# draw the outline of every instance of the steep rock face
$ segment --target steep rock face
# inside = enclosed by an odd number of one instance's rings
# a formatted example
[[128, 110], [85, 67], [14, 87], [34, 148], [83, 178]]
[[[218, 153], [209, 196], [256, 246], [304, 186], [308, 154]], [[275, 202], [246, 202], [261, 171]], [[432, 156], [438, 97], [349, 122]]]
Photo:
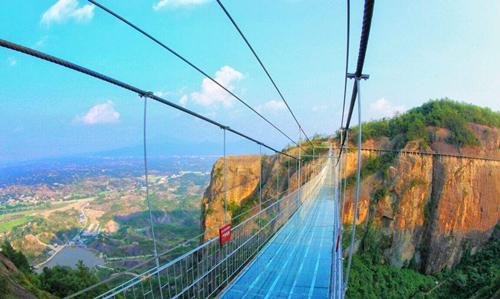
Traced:
[[434, 177], [440, 176], [439, 184], [433, 184], [433, 191], [431, 198], [429, 210], [434, 216], [427, 224], [426, 238], [422, 246], [422, 269], [429, 274], [440, 270], [444, 267], [452, 267], [461, 259], [465, 248], [469, 249], [474, 253], [490, 236], [500, 217], [500, 162], [494, 161], [474, 160], [446, 157], [434, 158]]
[[[227, 192], [226, 196], [227, 204], [233, 203], [240, 204], [244, 200], [251, 196], [259, 186], [261, 167], [261, 157], [253, 154], [248, 156], [234, 156], [226, 157], [226, 168], [227, 172], [226, 183]], [[224, 222], [224, 218], [227, 223], [232, 216], [229, 210], [224, 216], [224, 160], [219, 158], [214, 165], [211, 174], [212, 178], [210, 184], [205, 192], [202, 202], [202, 228], [205, 233], [204, 239], [210, 239], [218, 234], [217, 230]]]
[[425, 209], [430, 191], [433, 183], [432, 176], [432, 157], [415, 155], [400, 155], [393, 165], [389, 170], [389, 180], [390, 191], [387, 197], [390, 201], [392, 208], [385, 221], [385, 226], [391, 229], [393, 239], [389, 253], [391, 264], [398, 266], [402, 266], [404, 262], [410, 261], [415, 253], [415, 245], [419, 243], [421, 239], [425, 220]]
[[[391, 264], [400, 267], [413, 261], [426, 273], [434, 273], [457, 264], [467, 249], [474, 253], [490, 236], [500, 217], [500, 162], [476, 159], [408, 154], [396, 154], [385, 173], [378, 172], [365, 176], [362, 180], [357, 224], [363, 227], [369, 224], [377, 229], [390, 240], [390, 245], [385, 250], [385, 256]], [[469, 149], [467, 154], [478, 153], [488, 153], [490, 157], [496, 157], [498, 150], [498, 140], [490, 140], [498, 137], [496, 130], [492, 130], [494, 134], [489, 133], [490, 139], [481, 139], [486, 144], [482, 150]], [[350, 186], [347, 191], [343, 219], [344, 224], [353, 224], [353, 206], [354, 186]], [[347, 157], [346, 177], [353, 176], [357, 161], [356, 153], [349, 153]], [[382, 154], [363, 150], [362, 161]], [[409, 143], [405, 150], [418, 150], [419, 143]], [[434, 149], [440, 145], [433, 144]]]
[[[262, 187], [262, 202], [268, 205], [286, 193], [296, 190], [299, 184], [298, 166], [297, 161], [275, 156], [242, 155], [226, 157], [227, 169], [227, 174], [226, 178], [227, 190], [226, 198], [228, 207], [224, 213], [224, 162], [222, 158], [217, 160], [212, 169], [210, 183], [204, 194], [202, 202], [201, 222], [205, 240], [218, 236], [218, 228], [224, 223], [230, 223], [234, 216], [231, 207], [235, 206], [250, 205], [250, 214], [257, 212], [258, 200], [260, 193], [260, 187]], [[304, 184], [322, 162], [318, 160], [316, 163], [308, 162], [301, 166], [300, 183]]]

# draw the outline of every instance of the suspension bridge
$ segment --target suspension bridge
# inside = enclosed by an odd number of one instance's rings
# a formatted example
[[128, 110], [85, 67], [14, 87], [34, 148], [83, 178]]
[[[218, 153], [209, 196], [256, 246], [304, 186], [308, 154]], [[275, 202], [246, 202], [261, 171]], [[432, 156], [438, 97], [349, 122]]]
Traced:
[[[339, 178], [343, 172], [345, 145], [356, 101], [358, 102], [358, 126], [361, 122], [360, 102], [361, 94], [360, 82], [369, 78], [363, 71], [374, 6], [374, 0], [365, 0], [357, 65], [354, 73], [349, 73], [350, 4], [347, 0], [347, 33], [346, 66], [342, 118], [340, 126], [341, 137], [340, 144], [331, 146], [327, 154], [315, 154], [316, 146], [306, 133], [268, 69], [229, 11], [220, 0], [217, 3], [252, 54], [287, 108], [298, 128], [299, 139], [296, 140], [237, 95], [186, 57], [111, 9], [94, 0], [88, 0], [93, 4], [114, 18], [128, 26], [186, 64], [237, 100], [297, 147], [298, 154], [279, 149], [262, 141], [257, 137], [232, 128], [209, 117], [188, 109], [149, 91], [61, 58], [0, 38], [1, 47], [29, 55], [105, 82], [136, 94], [144, 101], [143, 115], [144, 167], [146, 198], [153, 244], [152, 258], [129, 269], [114, 273], [97, 284], [72, 295], [68, 298], [84, 297], [88, 292], [101, 285], [106, 285], [108, 289], [96, 298], [207, 298], [219, 296], [223, 298], [343, 298], [347, 288], [354, 243], [355, 225], [351, 232], [350, 248], [347, 255], [343, 254], [341, 216], [345, 185]], [[219, 228], [219, 236], [205, 240], [198, 237], [188, 240], [164, 252], [158, 250], [149, 198], [148, 181], [148, 162], [146, 142], [147, 130], [147, 102], [153, 100], [221, 129], [224, 137], [223, 171], [224, 183], [224, 225]], [[294, 175], [297, 183], [295, 189], [289, 188], [272, 200], [264, 201], [260, 195], [258, 209], [245, 215], [231, 215], [233, 220], [241, 216], [245, 216], [234, 227], [226, 217], [227, 204], [226, 167], [226, 134], [234, 134], [273, 152], [289, 164], [295, 163], [295, 173], [288, 173], [288, 181]], [[354, 218], [356, 224], [361, 162], [361, 130], [358, 135], [357, 185]], [[302, 168], [305, 162], [303, 152], [306, 145], [313, 148], [311, 172], [305, 176]], [[346, 93], [348, 79], [354, 79], [350, 104], [346, 112]], [[191, 248], [180, 255], [172, 254], [177, 248]], [[344, 255], [348, 257], [345, 273], [343, 262]], [[197, 244], [194, 248], [188, 244]]]

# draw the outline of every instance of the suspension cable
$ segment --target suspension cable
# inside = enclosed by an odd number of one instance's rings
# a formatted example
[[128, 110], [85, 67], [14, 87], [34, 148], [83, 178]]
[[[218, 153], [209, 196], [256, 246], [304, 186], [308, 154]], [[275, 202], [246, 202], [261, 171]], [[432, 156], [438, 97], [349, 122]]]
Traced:
[[346, 21], [346, 26], [347, 30], [346, 35], [346, 50], [345, 61], [346, 59], [345, 66], [345, 78], [344, 82], [343, 101], [342, 112], [340, 128], [343, 128], [345, 109], [346, 96], [347, 88], [347, 78], [349, 62], [350, 37], [350, 0], [346, 0], [346, 7], [347, 11], [346, 12], [347, 16]]
[[361, 156], [361, 144], [362, 140], [361, 119], [361, 94], [359, 88], [359, 79], [356, 79], [355, 83], [358, 87], [358, 122], [359, 130], [358, 137], [357, 162], [356, 185], [356, 190], [354, 207], [354, 211], [352, 227], [351, 234], [351, 242], [350, 246], [349, 251], [348, 263], [346, 271], [346, 276], [344, 284], [344, 297], [347, 290], [352, 258], [354, 245], [357, 219], [359, 198], [360, 192], [360, 188], [361, 180], [360, 182], [361, 163], [362, 165]]
[[294, 159], [298, 159], [297, 158], [282, 151], [280, 151], [258, 140], [209, 118], [172, 102], [156, 95], [149, 91], [144, 90], [92, 70], [60, 58], [14, 43], [1, 39], [0, 40], [0, 46], [6, 48], [32, 56], [64, 67], [87, 75], [133, 92], [139, 95], [144, 96], [181, 111], [216, 126], [220, 128], [225, 128], [226, 130], [255, 143], [261, 145], [278, 154], [284, 155]]
[[253, 47], [248, 40], [231, 15], [225, 7], [220, 0], [216, 0], [218, 4], [240, 35], [254, 56], [269, 79], [290, 113], [297, 125], [304, 135], [307, 141], [314, 147], [314, 145], [309, 138], [293, 112], [291, 108], [277, 85], [267, 69]]
[[171, 48], [137, 26], [115, 12], [94, 0], [87, 0], [124, 23], [134, 29], [154, 42], [181, 60], [211, 81], [233, 97], [270, 125], [280, 133], [296, 145], [299, 144], [295, 141], [288, 135], [276, 125], [248, 104], [240, 97], [226, 87], [206, 72], [186, 58]]
[[[361, 78], [365, 59], [371, 26], [372, 16], [373, 16], [374, 2], [376, 0], [365, 0], [364, 9], [362, 28], [357, 64], [355, 73], [354, 74], [354, 78]], [[358, 84], [355, 83], [352, 92], [346, 124], [344, 129], [348, 131], [350, 124], [358, 90]], [[339, 157], [342, 153], [342, 149], [346, 140], [345, 135], [341, 143]]]

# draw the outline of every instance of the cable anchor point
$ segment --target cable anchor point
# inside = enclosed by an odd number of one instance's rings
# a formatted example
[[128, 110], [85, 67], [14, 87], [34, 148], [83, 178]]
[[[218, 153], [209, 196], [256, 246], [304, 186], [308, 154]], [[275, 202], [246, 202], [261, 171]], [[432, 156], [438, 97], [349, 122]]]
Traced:
[[151, 91], [146, 91], [142, 93], [139, 93], [139, 96], [142, 98], [152, 98], [154, 95], [155, 94]]
[[352, 79], [362, 80], [366, 80], [369, 79], [369, 75], [367, 74], [362, 74], [359, 76], [358, 76], [354, 73], [347, 73], [347, 78]]

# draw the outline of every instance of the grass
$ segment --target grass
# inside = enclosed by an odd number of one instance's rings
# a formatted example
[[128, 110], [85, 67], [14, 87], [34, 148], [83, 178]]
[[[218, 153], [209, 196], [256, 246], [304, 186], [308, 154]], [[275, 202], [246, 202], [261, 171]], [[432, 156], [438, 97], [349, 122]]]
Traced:
[[32, 216], [27, 215], [23, 215], [17, 218], [0, 223], [0, 233], [5, 233], [9, 232], [14, 228], [25, 224], [33, 220], [35, 218]]

